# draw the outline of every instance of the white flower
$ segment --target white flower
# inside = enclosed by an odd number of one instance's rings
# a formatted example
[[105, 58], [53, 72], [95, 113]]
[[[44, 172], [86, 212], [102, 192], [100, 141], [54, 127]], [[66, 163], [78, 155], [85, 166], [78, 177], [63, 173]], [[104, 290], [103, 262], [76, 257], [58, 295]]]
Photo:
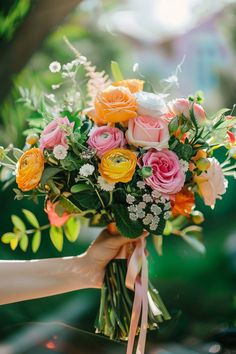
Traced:
[[144, 225], [148, 225], [152, 222], [153, 216], [153, 214], [148, 213], [144, 219], [142, 221]]
[[137, 206], [136, 205], [132, 205], [128, 207], [128, 211], [131, 212], [135, 212], [133, 213], [137, 212]]
[[189, 167], [189, 163], [186, 161], [182, 159], [180, 159], [179, 162], [180, 162], [180, 166], [184, 173], [186, 173], [188, 171]]
[[53, 155], [57, 158], [55, 159], [61, 160], [65, 159], [65, 158], [67, 155], [67, 149], [62, 145], [56, 145], [53, 150]]
[[145, 216], [146, 215], [144, 211], [138, 211], [137, 216], [138, 218], [143, 219]]
[[158, 224], [160, 220], [161, 219], [157, 216], [155, 216], [152, 221], [153, 223]]
[[126, 198], [126, 202], [129, 204], [133, 204], [135, 200], [135, 197], [130, 194], [128, 194]]
[[59, 84], [52, 84], [52, 86], [51, 86], [53, 90], [55, 90], [59, 88], [60, 88], [61, 85]]
[[151, 211], [156, 215], [160, 215], [162, 211], [162, 210], [158, 205], [154, 204], [151, 206]]
[[53, 94], [47, 94], [49, 95], [45, 95], [51, 102], [56, 103], [55, 95]]
[[150, 226], [150, 230], [153, 231], [155, 231], [157, 228], [158, 224], [152, 222]]
[[74, 66], [72, 62], [67, 62], [69, 63], [65, 64], [62, 66], [63, 70], [70, 71], [73, 69], [73, 65]]
[[155, 190], [153, 190], [152, 193], [152, 197], [155, 198], [159, 198], [161, 195], [159, 191]]
[[137, 183], [137, 187], [140, 189], [145, 189], [145, 182], [141, 181], [138, 181]]
[[99, 176], [97, 180], [99, 185], [101, 189], [101, 190], [109, 192], [109, 191], [113, 191], [113, 190], [115, 187], [115, 183], [108, 183], [103, 177]]
[[143, 197], [143, 201], [147, 203], [152, 202], [152, 197], [148, 194], [144, 194]]
[[82, 166], [79, 171], [79, 174], [84, 177], [88, 177], [88, 176], [92, 175], [95, 169], [96, 168], [92, 165], [90, 164], [86, 164]]
[[49, 66], [49, 70], [53, 73], [60, 72], [61, 68], [61, 64], [57, 61], [53, 61]]
[[137, 206], [137, 210], [140, 211], [142, 211], [142, 209], [146, 208], [146, 203], [144, 202], [139, 202]]
[[135, 221], [138, 219], [137, 215], [133, 213], [130, 213], [129, 216], [130, 220]]
[[168, 210], [166, 213], [165, 211], [164, 218], [166, 220], [168, 220], [170, 218], [171, 214]]
[[164, 208], [164, 210], [169, 210], [171, 208], [171, 204], [172, 203], [169, 202], [165, 203]]
[[85, 64], [87, 62], [87, 58], [86, 57], [81, 55], [78, 59], [77, 59], [80, 64]]
[[158, 117], [166, 113], [167, 111], [167, 107], [166, 103], [164, 99], [167, 96], [162, 94], [157, 94], [140, 91], [140, 92], [135, 93], [135, 95], [138, 106], [137, 112], [141, 115], [147, 115], [153, 117]]

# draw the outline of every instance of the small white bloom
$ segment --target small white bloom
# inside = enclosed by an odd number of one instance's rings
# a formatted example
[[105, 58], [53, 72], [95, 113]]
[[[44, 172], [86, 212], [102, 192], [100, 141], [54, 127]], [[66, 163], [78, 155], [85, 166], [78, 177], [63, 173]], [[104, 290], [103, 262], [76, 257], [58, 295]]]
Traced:
[[137, 63], [136, 62], [133, 66], [133, 71], [134, 73], [138, 71], [139, 69], [139, 64]]
[[137, 187], [140, 189], [145, 189], [145, 182], [141, 181], [138, 181], [137, 183]]
[[147, 115], [153, 117], [159, 117], [167, 112], [167, 106], [165, 101], [166, 95], [162, 94], [157, 94], [141, 91], [134, 94], [138, 105], [137, 113], [141, 115]]
[[78, 90], [75, 94], [75, 100], [79, 100], [81, 96], [81, 94]]
[[86, 57], [81, 55], [78, 59], [77, 59], [80, 64], [85, 64], [87, 62], [87, 58]]
[[164, 218], [166, 220], [168, 220], [170, 218], [171, 214], [168, 210], [166, 213], [165, 211]]
[[159, 191], [155, 190], [153, 190], [152, 193], [152, 197], [155, 198], [159, 198], [161, 195]]
[[160, 215], [162, 211], [162, 210], [158, 205], [154, 204], [151, 206], [151, 211], [156, 215]]
[[52, 86], [51, 86], [53, 90], [55, 90], [59, 88], [60, 88], [61, 85], [59, 84], [52, 84]]
[[128, 194], [126, 198], [126, 202], [129, 204], [133, 204], [135, 200], [135, 197], [130, 194]]
[[56, 103], [55, 95], [53, 94], [47, 94], [49, 95], [45, 95], [47, 99], [49, 99], [51, 102]]
[[57, 61], [53, 61], [49, 66], [49, 70], [53, 73], [60, 72], [61, 68], [61, 64]]
[[151, 231], [155, 231], [157, 228], [158, 224], [154, 223], [151, 223], [150, 228]]
[[136, 211], [137, 213], [137, 206], [136, 205], [132, 205], [128, 207], [128, 211], [131, 212], [135, 213]]
[[180, 159], [179, 163], [180, 161], [180, 166], [184, 173], [186, 173], [188, 171], [189, 167], [189, 163], [186, 161], [182, 159]]
[[115, 188], [115, 183], [108, 183], [103, 177], [99, 176], [97, 180], [99, 185], [101, 189], [101, 190], [109, 192], [114, 190], [113, 189]]
[[69, 63], [65, 64], [62, 66], [63, 70], [70, 71], [73, 69], [73, 63], [71, 62], [67, 62]]
[[149, 218], [145, 217], [142, 221], [144, 225], [148, 225], [152, 222], [151, 221]]
[[54, 155], [56, 159], [61, 160], [65, 159], [65, 158], [67, 155], [67, 149], [62, 145], [56, 145], [53, 150], [53, 155]]
[[144, 211], [138, 211], [137, 216], [138, 218], [143, 219], [145, 216], [146, 215]]
[[151, 196], [148, 194], [144, 194], [143, 197], [143, 201], [147, 203], [152, 202], [153, 201]]
[[158, 224], [160, 220], [161, 219], [157, 216], [155, 216], [152, 221], [153, 223]]
[[146, 208], [146, 203], [144, 202], [139, 202], [137, 206], [138, 211], [142, 211], [142, 209]]
[[88, 176], [92, 175], [95, 169], [96, 168], [92, 165], [90, 164], [86, 164], [82, 166], [79, 171], [79, 174], [84, 177], [88, 177]]
[[170, 209], [171, 207], [171, 206], [170, 202], [168, 202], [164, 205], [164, 209], [165, 211]]
[[129, 216], [130, 220], [135, 221], [138, 219], [137, 215], [133, 213], [130, 213]]

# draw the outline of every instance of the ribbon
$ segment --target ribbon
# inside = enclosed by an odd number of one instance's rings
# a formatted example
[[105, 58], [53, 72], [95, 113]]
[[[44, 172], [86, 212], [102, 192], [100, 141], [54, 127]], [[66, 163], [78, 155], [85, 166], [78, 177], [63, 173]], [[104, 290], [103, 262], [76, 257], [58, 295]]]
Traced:
[[126, 279], [126, 287], [135, 292], [135, 293], [132, 311], [127, 350], [126, 354], [132, 354], [133, 352], [134, 342], [137, 331], [138, 326], [140, 317], [142, 312], [140, 332], [137, 347], [136, 354], [144, 354], [146, 339], [147, 330], [148, 314], [148, 268], [146, 255], [145, 253], [146, 241], [145, 237], [142, 237], [137, 240], [135, 247], [131, 256], [128, 261], [128, 267]]

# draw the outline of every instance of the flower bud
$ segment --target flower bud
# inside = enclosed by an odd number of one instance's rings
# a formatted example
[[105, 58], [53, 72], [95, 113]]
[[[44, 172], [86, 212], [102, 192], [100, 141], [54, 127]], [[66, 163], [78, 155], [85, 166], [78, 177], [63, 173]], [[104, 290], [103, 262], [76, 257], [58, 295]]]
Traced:
[[197, 168], [201, 171], [205, 171], [209, 169], [210, 165], [210, 161], [206, 158], [199, 158], [201, 159], [197, 160], [196, 164]]
[[140, 174], [144, 179], [150, 177], [152, 174], [152, 167], [148, 166], [143, 167], [140, 171]]
[[193, 211], [191, 215], [192, 219], [193, 222], [198, 225], [199, 224], [203, 223], [205, 219], [204, 220], [204, 216], [202, 212], [198, 211]]
[[27, 144], [32, 145], [36, 144], [38, 142], [39, 138], [40, 137], [36, 134], [32, 134], [28, 136], [27, 135], [26, 142]]

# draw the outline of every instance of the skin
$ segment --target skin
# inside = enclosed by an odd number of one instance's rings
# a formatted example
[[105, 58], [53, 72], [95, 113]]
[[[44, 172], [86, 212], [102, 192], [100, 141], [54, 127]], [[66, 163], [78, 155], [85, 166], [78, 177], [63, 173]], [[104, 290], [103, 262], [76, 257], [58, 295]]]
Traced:
[[24, 261], [0, 261], [0, 305], [54, 295], [81, 289], [88, 288], [101, 288], [103, 281], [106, 266], [110, 261], [116, 257], [122, 248], [132, 240], [124, 237], [119, 234], [112, 235], [105, 229], [94, 242], [89, 247], [85, 253], [75, 257], [70, 257], [47, 259]]

